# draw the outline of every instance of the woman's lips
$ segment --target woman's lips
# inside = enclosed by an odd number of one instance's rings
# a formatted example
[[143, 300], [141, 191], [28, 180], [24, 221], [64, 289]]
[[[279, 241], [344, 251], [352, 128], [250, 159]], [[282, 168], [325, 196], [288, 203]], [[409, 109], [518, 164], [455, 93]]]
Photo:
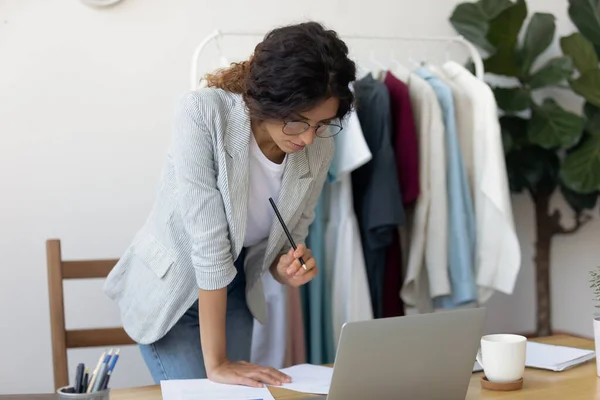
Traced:
[[295, 143], [290, 141], [290, 142], [292, 146], [295, 150], [301, 150], [306, 146], [304, 145], [299, 145]]

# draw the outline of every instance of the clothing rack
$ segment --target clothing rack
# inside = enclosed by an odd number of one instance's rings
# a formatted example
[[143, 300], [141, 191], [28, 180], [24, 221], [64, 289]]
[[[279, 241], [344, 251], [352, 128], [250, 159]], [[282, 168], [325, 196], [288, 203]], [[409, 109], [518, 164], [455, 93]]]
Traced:
[[[475, 76], [479, 79], [483, 80], [484, 74], [483, 60], [475, 46], [469, 42], [461, 35], [457, 36], [376, 36], [354, 35], [340, 35], [342, 39], [363, 40], [370, 41], [427, 42], [458, 43], [466, 47], [470, 54], [475, 67]], [[218, 49], [222, 57], [221, 40], [224, 37], [264, 37], [265, 33], [240, 31], [224, 31], [216, 30], [201, 41], [194, 51], [191, 63], [190, 82], [190, 86], [191, 90], [196, 90], [198, 83], [198, 60], [203, 51], [211, 41], [215, 41]]]

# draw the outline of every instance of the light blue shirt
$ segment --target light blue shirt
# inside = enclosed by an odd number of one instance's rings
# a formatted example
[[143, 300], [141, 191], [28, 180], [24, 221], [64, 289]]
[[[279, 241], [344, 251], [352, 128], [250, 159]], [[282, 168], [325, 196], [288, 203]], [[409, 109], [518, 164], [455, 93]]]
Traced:
[[435, 307], [449, 308], [459, 305], [476, 301], [477, 295], [474, 273], [476, 242], [476, 229], [473, 203], [461, 152], [457, 133], [454, 104], [451, 89], [425, 67], [420, 67], [414, 72], [426, 81], [434, 89], [442, 110], [445, 130], [447, 166], [448, 218], [448, 251], [450, 280], [452, 291], [451, 296], [444, 296], [434, 299]]

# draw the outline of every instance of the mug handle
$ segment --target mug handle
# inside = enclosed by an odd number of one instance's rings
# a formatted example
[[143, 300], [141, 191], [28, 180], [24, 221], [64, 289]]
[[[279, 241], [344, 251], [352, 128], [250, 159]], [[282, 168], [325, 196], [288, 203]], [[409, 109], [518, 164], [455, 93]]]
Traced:
[[484, 363], [483, 365], [482, 357], [481, 348], [479, 348], [477, 353], [476, 356], [476, 360], [483, 369], [484, 367]]

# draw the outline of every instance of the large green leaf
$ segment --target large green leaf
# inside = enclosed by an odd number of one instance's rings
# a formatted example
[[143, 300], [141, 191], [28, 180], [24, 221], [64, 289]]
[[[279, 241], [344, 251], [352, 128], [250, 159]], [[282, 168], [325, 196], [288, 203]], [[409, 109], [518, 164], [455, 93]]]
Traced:
[[560, 39], [560, 43], [563, 53], [571, 58], [576, 68], [582, 73], [599, 68], [598, 67], [598, 58], [593, 45], [590, 41], [578, 32], [577, 32]]
[[456, 31], [463, 36], [470, 42], [479, 47], [483, 50], [489, 53], [493, 53], [495, 51], [495, 47], [489, 43], [486, 37], [488, 29], [488, 23], [481, 9], [477, 3], [460, 3], [454, 10], [450, 18], [450, 22]]
[[527, 6], [525, 0], [518, 0], [513, 4], [504, 10], [495, 18], [489, 22], [489, 28], [487, 38], [490, 43], [497, 48], [506, 45], [514, 46], [517, 43], [518, 37], [524, 21], [527, 15]]
[[583, 118], [575, 114], [569, 112], [560, 107], [553, 99], [548, 98], [539, 106], [534, 104], [532, 107], [532, 117], [529, 125], [528, 136], [531, 142], [547, 149], [566, 148], [573, 146], [578, 142], [581, 136], [584, 122]]
[[513, 113], [528, 109], [531, 104], [531, 99], [529, 91], [521, 87], [507, 88], [502, 88], [498, 87], [493, 89], [498, 107], [507, 113]]
[[516, 61], [516, 50], [514, 47], [502, 46], [491, 56], [484, 60], [484, 68], [486, 72], [494, 74], [515, 77], [520, 77], [520, 71]]
[[569, 78], [574, 73], [573, 63], [570, 57], [564, 56], [550, 59], [528, 79], [528, 84], [531, 89], [535, 89], [557, 84]]
[[480, 7], [487, 20], [491, 20], [495, 18], [502, 12], [513, 5], [513, 2], [509, 0], [481, 0], [477, 3]]
[[524, 76], [529, 76], [531, 67], [538, 56], [544, 52], [553, 41], [555, 32], [555, 18], [552, 14], [544, 13], [535, 13], [532, 17], [527, 27], [525, 37], [519, 54], [521, 71]]
[[519, 192], [526, 188], [533, 193], [543, 192], [550, 193], [554, 191], [558, 182], [559, 160], [557, 155], [554, 151], [541, 148], [537, 146], [529, 146], [518, 150], [512, 151], [506, 156], [507, 170], [511, 191]]
[[586, 103], [584, 107], [584, 113], [587, 119], [585, 128], [587, 132], [593, 135], [600, 135], [600, 108], [596, 107], [590, 103]]
[[598, 196], [598, 192], [594, 192], [587, 194], [582, 194], [575, 192], [571, 190], [563, 184], [560, 185], [561, 192], [564, 198], [574, 211], [579, 212], [586, 210], [591, 210], [595, 208], [597, 201]]
[[566, 156], [560, 172], [560, 176], [563, 183], [570, 189], [576, 192], [585, 194], [595, 192], [600, 190], [600, 135], [588, 135], [582, 142], [575, 151], [571, 152]]
[[486, 38], [489, 27], [488, 22], [496, 17], [504, 10], [512, 5], [511, 0], [481, 0], [474, 3], [460, 3], [454, 10], [450, 18], [450, 22], [457, 32], [474, 44], [490, 54], [495, 52], [495, 48]]
[[520, 30], [527, 15], [527, 8], [525, 0], [518, 0], [515, 4], [501, 12], [497, 17], [490, 21], [487, 38], [490, 43], [497, 48], [496, 52], [484, 61], [484, 66], [487, 72], [495, 74], [517, 77], [521, 75], [517, 64], [516, 47]]
[[594, 43], [597, 49], [600, 45], [600, 0], [569, 0], [569, 5], [568, 12], [572, 21], [581, 33], [593, 43]]
[[600, 68], [595, 70], [590, 70], [581, 75], [580, 77], [575, 80], [570, 81], [571, 86], [574, 91], [582, 96], [589, 102], [599, 107], [600, 107]]

